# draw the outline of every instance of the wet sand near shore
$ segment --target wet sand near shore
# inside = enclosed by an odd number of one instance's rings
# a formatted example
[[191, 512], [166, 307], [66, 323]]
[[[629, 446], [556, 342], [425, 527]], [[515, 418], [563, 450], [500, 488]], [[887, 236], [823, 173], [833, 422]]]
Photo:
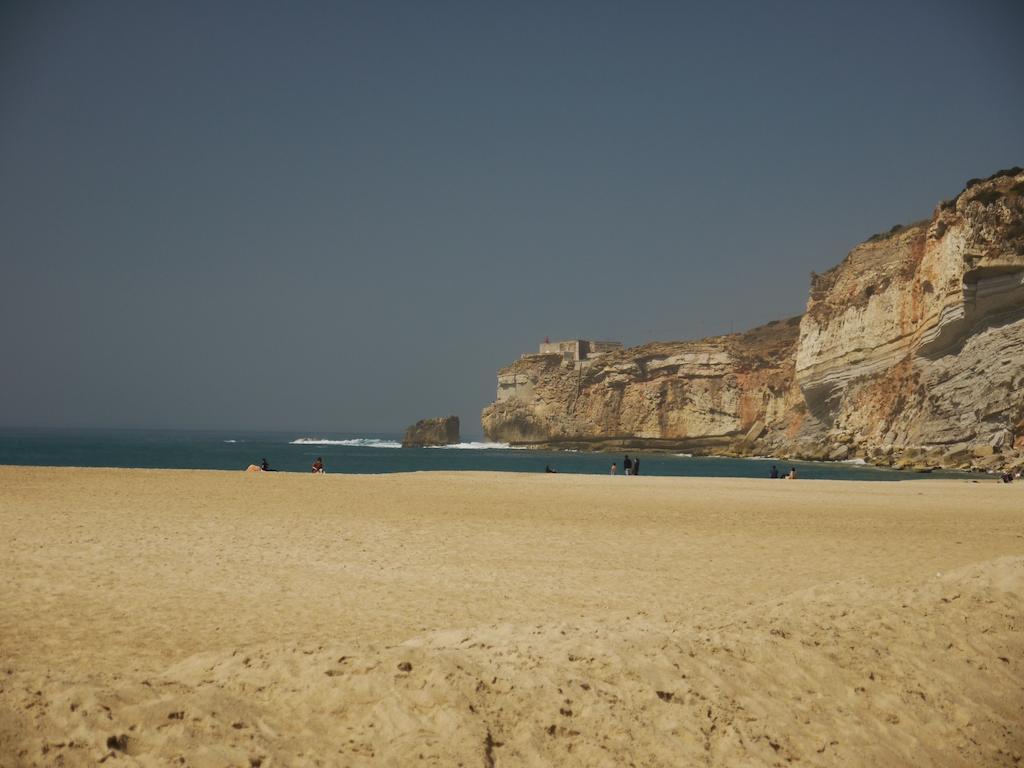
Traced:
[[91, 765], [100, 760], [120, 765], [638, 765], [1017, 765], [1024, 754], [1024, 485], [947, 479], [892, 483], [466, 473], [423, 473], [377, 476], [0, 467], [0, 580], [0, 766]]

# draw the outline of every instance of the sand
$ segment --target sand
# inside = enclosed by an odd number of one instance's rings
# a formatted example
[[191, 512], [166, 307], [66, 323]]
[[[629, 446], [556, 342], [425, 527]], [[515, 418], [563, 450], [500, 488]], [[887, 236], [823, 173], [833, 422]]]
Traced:
[[888, 483], [457, 473], [363, 476], [0, 467], [0, 766], [75, 765], [304, 766], [308, 765], [497, 766], [1019, 765], [1024, 754], [1024, 484], [936, 480]]

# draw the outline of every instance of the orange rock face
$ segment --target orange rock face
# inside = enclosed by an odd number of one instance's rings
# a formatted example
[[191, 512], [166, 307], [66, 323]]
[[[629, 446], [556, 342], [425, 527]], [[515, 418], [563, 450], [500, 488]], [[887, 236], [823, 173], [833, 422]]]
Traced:
[[650, 344], [571, 364], [553, 355], [528, 355], [499, 372], [498, 400], [483, 411], [482, 422], [488, 439], [553, 446], [639, 446], [725, 454], [769, 453], [812, 458], [863, 458], [876, 463], [921, 466], [1003, 466], [1020, 464], [1024, 429], [1024, 170], [1011, 168], [985, 180], [974, 180], [952, 201], [939, 205], [930, 219], [874, 237], [854, 249], [839, 266], [813, 279], [805, 315], [742, 333], [691, 342]]

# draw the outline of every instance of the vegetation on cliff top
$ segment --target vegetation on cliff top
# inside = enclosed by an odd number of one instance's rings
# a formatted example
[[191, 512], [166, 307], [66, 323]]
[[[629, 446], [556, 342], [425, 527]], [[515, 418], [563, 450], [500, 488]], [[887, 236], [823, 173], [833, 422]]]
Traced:
[[868, 238], [865, 242], [872, 243], [881, 241], [889, 238], [895, 235], [921, 226], [926, 225], [930, 222], [930, 218], [920, 220], [907, 224], [899, 224], [895, 225], [886, 232], [877, 233]]
[[[854, 247], [844, 258], [843, 261], [823, 273], [811, 272], [810, 279], [811, 288], [810, 295], [812, 300], [819, 301], [832, 290], [835, 278], [842, 267], [847, 266], [858, 248]], [[942, 202], [939, 206], [939, 211], [948, 211], [955, 210], [957, 202], [971, 190], [983, 184], [1004, 178], [1014, 178], [1024, 173], [1024, 168], [1017, 166], [1001, 169], [985, 178], [973, 178], [965, 182], [964, 188], [954, 199]], [[972, 199], [986, 206], [990, 205], [1003, 198], [1024, 196], [1024, 181], [1020, 181], [1006, 188], [994, 188], [981, 190], [972, 195]], [[934, 216], [907, 224], [896, 224], [887, 231], [874, 234], [861, 244], [874, 244], [881, 243], [899, 234], [928, 226], [934, 220]], [[1012, 240], [1020, 236], [1023, 230], [1019, 229], [1022, 225], [1017, 225], [1007, 230], [1007, 236]]]
[[[1017, 166], [1010, 168], [1002, 169], [985, 178], [972, 178], [966, 182], [963, 190], [951, 200], [943, 202], [939, 207], [943, 210], [954, 210], [961, 197], [970, 190], [978, 185], [1004, 177], [1014, 177], [1024, 173], [1024, 168]], [[987, 206], [1003, 195], [1003, 191], [995, 190], [987, 190], [978, 194], [975, 198]], [[1009, 191], [1019, 194], [1024, 186], [1024, 181], [1012, 186]], [[989, 194], [995, 193], [994, 197]]]

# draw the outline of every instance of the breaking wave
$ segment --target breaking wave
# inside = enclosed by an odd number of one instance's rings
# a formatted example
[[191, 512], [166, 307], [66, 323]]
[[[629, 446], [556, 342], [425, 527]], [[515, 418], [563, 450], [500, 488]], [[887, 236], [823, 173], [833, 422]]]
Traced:
[[307, 437], [302, 437], [289, 442], [292, 445], [322, 445], [392, 449], [393, 448], [401, 448], [401, 443], [398, 441], [373, 438], [360, 438], [337, 440]]
[[[359, 447], [370, 448], [401, 448], [401, 442], [396, 440], [372, 438], [334, 439], [311, 437], [302, 437], [291, 441], [289, 445], [313, 445]], [[483, 442], [471, 441], [454, 444], [439, 446], [427, 446], [431, 448], [448, 449], [480, 450], [491, 449], [519, 449], [506, 443], [494, 442]]]

